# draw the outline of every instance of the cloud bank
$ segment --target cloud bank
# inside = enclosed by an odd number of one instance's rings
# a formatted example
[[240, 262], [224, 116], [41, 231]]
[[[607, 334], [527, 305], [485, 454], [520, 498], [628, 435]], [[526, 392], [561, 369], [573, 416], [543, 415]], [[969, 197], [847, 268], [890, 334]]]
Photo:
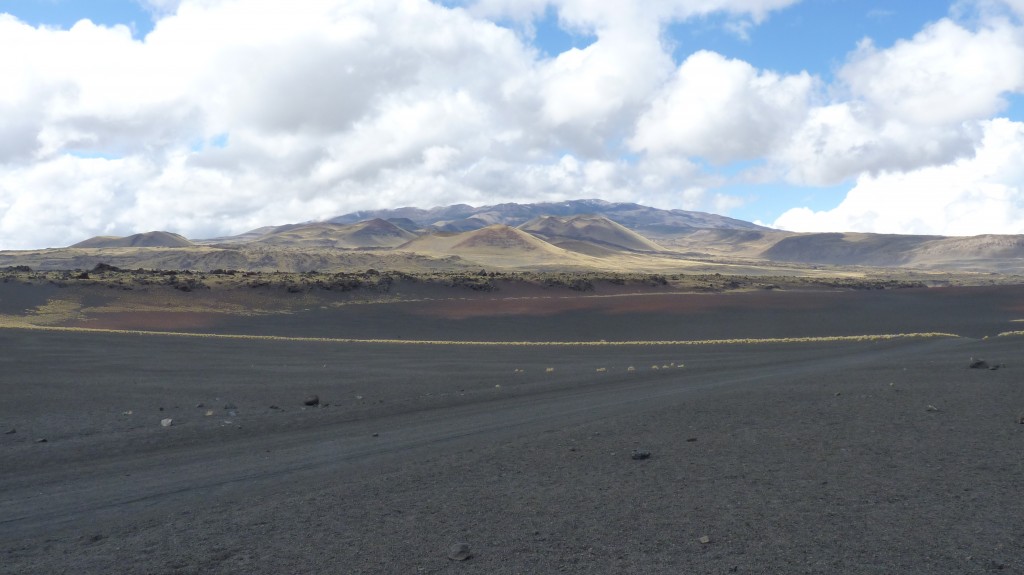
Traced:
[[[727, 212], [746, 201], [718, 190], [732, 179], [817, 186], [856, 181], [845, 203], [828, 212], [792, 209], [774, 223], [785, 228], [945, 233], [1024, 232], [1020, 198], [1024, 177], [1010, 151], [1024, 146], [1021, 123], [999, 118], [1013, 95], [1024, 93], [1024, 10], [1017, 0], [958, 3], [959, 15], [926, 25], [916, 36], [882, 49], [866, 40], [852, 50], [831, 79], [765, 70], [711, 51], [698, 50], [676, 61], [664, 31], [669, 24], [720, 14], [733, 30], [748, 30], [798, 0], [675, 0], [606, 2], [595, 0], [482, 0], [442, 4], [422, 0], [359, 0], [283, 3], [270, 0], [146, 0], [158, 20], [151, 34], [136, 39], [127, 27], [103, 27], [84, 20], [68, 30], [34, 27], [0, 13], [0, 197], [0, 249], [20, 249], [64, 245], [95, 235], [166, 229], [196, 238], [237, 233], [260, 226], [324, 218], [357, 209], [464, 202], [541, 201], [590, 197]], [[548, 57], [531, 43], [531, 26], [552, 12], [565, 30], [595, 38], [591, 44]], [[728, 178], [715, 168], [748, 161], [752, 167]], [[925, 198], [934, 210], [901, 217]]]

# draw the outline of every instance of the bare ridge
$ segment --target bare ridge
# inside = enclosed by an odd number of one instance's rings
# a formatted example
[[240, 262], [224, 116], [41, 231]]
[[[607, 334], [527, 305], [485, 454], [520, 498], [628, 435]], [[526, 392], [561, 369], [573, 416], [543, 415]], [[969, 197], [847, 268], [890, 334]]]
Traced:
[[115, 236], [97, 236], [72, 245], [71, 248], [113, 248], [136, 247], [160, 247], [175, 248], [190, 247], [194, 245], [191, 241], [178, 234], [164, 231], [152, 231], [123, 237]]

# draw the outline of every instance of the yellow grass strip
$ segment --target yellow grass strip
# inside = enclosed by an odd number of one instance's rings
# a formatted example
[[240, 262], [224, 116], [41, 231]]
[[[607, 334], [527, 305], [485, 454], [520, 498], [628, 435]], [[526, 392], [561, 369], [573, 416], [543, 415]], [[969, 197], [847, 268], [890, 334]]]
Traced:
[[374, 339], [307, 337], [265, 335], [225, 334], [214, 334], [136, 330], [97, 329], [76, 327], [39, 326], [5, 322], [0, 324], [0, 329], [20, 329], [24, 330], [133, 335], [248, 340], [339, 343], [348, 344], [429, 345], [474, 346], [579, 347], [640, 346], [676, 346], [796, 343], [874, 341], [914, 338], [960, 337], [954, 334], [933, 332], [921, 333], [781, 338], [747, 338], [704, 340], [593, 341], [561, 342], [513, 341], [460, 341], [438, 340]]

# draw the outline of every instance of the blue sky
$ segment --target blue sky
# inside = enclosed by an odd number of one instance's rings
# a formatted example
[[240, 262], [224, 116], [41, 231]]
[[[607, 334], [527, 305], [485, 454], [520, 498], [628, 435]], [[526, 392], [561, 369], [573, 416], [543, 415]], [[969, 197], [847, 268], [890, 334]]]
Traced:
[[[0, 0], [0, 14], [9, 14], [5, 52], [13, 96], [0, 94], [0, 112], [20, 120], [0, 129], [0, 246], [39, 246], [95, 233], [132, 233], [151, 225], [197, 237], [236, 233], [252, 227], [321, 218], [356, 209], [465, 202], [476, 204], [592, 197], [714, 212], [795, 230], [835, 229], [907, 233], [1024, 233], [1021, 173], [1002, 157], [1021, 143], [1024, 118], [1024, 8], [1018, 0], [883, 2], [871, 0], [671, 0], [655, 5], [625, 0], [451, 0], [441, 3], [350, 0], [319, 3], [215, 0], [183, 13], [175, 0]], [[50, 233], [25, 240], [24, 217], [43, 203], [104, 205], [91, 217], [51, 210]], [[1005, 216], [970, 222], [948, 215], [997, 209]], [[925, 202], [935, 208], [915, 218], [899, 214]], [[132, 30], [128, 39], [109, 28], [120, 23]], [[70, 30], [82, 18], [100, 27]], [[150, 37], [160, 19], [170, 24]]]

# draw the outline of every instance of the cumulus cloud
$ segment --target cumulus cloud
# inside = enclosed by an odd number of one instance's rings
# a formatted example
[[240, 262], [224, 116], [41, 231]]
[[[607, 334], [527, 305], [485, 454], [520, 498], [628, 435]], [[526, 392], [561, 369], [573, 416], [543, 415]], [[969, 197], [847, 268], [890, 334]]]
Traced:
[[786, 140], [807, 114], [814, 82], [808, 73], [786, 76], [758, 70], [746, 62], [728, 59], [716, 53], [701, 51], [688, 57], [678, 69], [672, 79], [657, 95], [647, 111], [638, 118], [636, 132], [630, 142], [632, 149], [653, 154], [681, 154], [693, 157], [703, 157], [720, 164], [761, 157]]
[[1020, 161], [1024, 154], [1024, 123], [1001, 119], [981, 122], [981, 135], [975, 156], [960, 159], [948, 164], [907, 171], [882, 172], [876, 175], [863, 175], [839, 206], [831, 210], [817, 212], [804, 208], [790, 209], [775, 221], [774, 227], [796, 231], [851, 231], [951, 235], [975, 235], [989, 233], [1024, 234], [1024, 168]]
[[[674, 60], [667, 24], [717, 14], [734, 30], [747, 30], [799, 0], [462, 0], [337, 0], [285, 3], [274, 0], [139, 0], [155, 17], [155, 28], [142, 39], [123, 26], [107, 27], [83, 21], [68, 30], [34, 27], [0, 13], [0, 233], [0, 249], [65, 245], [92, 235], [166, 229], [197, 238], [239, 233], [259, 226], [325, 218], [356, 209], [466, 202], [535, 201], [590, 197], [727, 212], [743, 201], [718, 190], [730, 180], [706, 165], [753, 161], [759, 177], [812, 185], [854, 180], [861, 189], [956, 166], [963, 182], [994, 182], [978, 161], [1002, 128], [988, 121], [1006, 107], [1008, 95], [1024, 93], [1024, 47], [1019, 0], [971, 0], [971, 17], [943, 19], [889, 48], [862, 41], [829, 81], [806, 73], [782, 74], [704, 50]], [[564, 29], [593, 38], [589, 45], [549, 56], [532, 46], [528, 26], [553, 13]], [[964, 196], [969, 201], [1002, 201], [1010, 214], [1016, 195]], [[999, 181], [1011, 191], [1021, 178], [1003, 167]]]
[[973, 153], [977, 135], [977, 121], [990, 118], [1007, 107], [1006, 95], [1024, 92], [1024, 28], [1002, 17], [982, 18], [973, 29], [947, 18], [929, 25], [909, 40], [902, 40], [887, 49], [879, 49], [869, 40], [863, 40], [839, 70], [830, 101], [811, 109], [786, 143], [768, 155], [791, 182], [807, 185], [833, 185], [866, 172], [909, 170], [950, 162]]

